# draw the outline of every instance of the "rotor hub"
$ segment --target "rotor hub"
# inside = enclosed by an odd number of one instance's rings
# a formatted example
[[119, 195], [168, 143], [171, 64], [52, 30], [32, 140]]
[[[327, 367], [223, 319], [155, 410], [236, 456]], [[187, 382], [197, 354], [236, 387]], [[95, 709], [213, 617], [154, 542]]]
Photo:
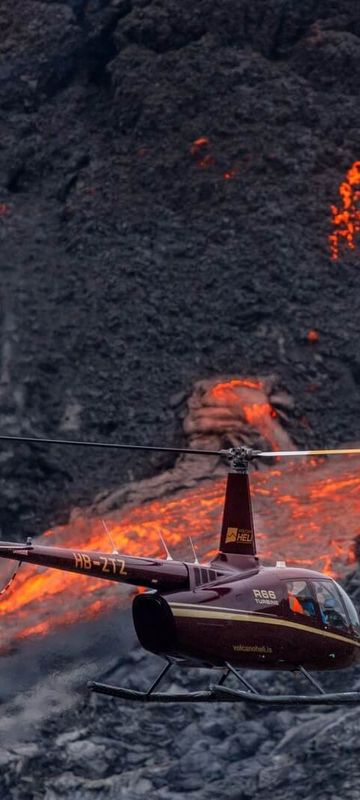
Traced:
[[239, 446], [220, 451], [221, 454], [229, 461], [231, 466], [234, 471], [242, 473], [248, 473], [248, 463], [259, 455], [260, 451], [244, 446]]

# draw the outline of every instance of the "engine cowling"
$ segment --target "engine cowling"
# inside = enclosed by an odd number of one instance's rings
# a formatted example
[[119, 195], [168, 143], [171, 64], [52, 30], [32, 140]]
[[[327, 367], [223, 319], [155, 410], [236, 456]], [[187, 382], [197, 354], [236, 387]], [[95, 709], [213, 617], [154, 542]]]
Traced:
[[157, 654], [168, 654], [175, 653], [177, 646], [177, 639], [175, 621], [170, 608], [166, 600], [160, 595], [156, 593], [150, 592], [137, 595], [133, 603], [133, 617], [135, 629], [139, 640], [141, 644], [145, 649]]

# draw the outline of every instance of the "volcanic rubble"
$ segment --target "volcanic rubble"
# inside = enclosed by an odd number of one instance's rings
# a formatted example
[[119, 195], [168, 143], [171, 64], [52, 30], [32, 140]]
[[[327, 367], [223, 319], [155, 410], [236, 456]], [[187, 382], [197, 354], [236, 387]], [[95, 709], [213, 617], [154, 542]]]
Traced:
[[[297, 400], [287, 428], [297, 445], [329, 445], [360, 440], [358, 319], [360, 277], [356, 242], [339, 237], [339, 259], [330, 258], [331, 205], [340, 206], [339, 186], [359, 156], [360, 19], [356, 4], [343, 0], [223, 0], [183, 0], [67, 0], [2, 0], [0, 27], [0, 244], [1, 272], [0, 429], [9, 433], [175, 444], [183, 438], [177, 406], [196, 380], [223, 374], [277, 375], [278, 384]], [[0, 757], [1, 798], [158, 798], [257, 797], [352, 798], [359, 793], [357, 710], [254, 710], [239, 706], [138, 708], [88, 698], [34, 726], [32, 732], [4, 742]], [[21, 539], [67, 519], [72, 506], [89, 506], [97, 490], [115, 491], [124, 482], [145, 478], [172, 465], [169, 458], [93, 452], [85, 459], [76, 451], [6, 444], [1, 448], [1, 536]], [[150, 680], [150, 667], [136, 648], [123, 661], [116, 678], [125, 683]], [[285, 679], [264, 674], [261, 685], [275, 690]], [[357, 571], [348, 583], [352, 592], [360, 585]], [[357, 676], [347, 672], [346, 683], [356, 686]], [[327, 686], [338, 686], [336, 675], [326, 677]]]
[[[246, 707], [240, 704], [137, 706], [111, 700], [79, 695], [73, 707], [56, 714], [49, 711], [46, 719], [30, 719], [34, 711], [30, 704], [25, 725], [22, 731], [15, 732], [19, 704], [15, 704], [12, 716], [13, 725], [5, 736], [1, 725], [3, 745], [0, 753], [1, 773], [0, 779], [1, 797], [19, 800], [24, 798], [54, 800], [92, 800], [96, 798], [123, 798], [129, 800], [157, 797], [172, 800], [224, 797], [228, 800], [247, 800], [255, 795], [263, 799], [270, 794], [277, 800], [290, 796], [298, 800], [315, 797], [324, 800], [334, 800], [339, 797], [351, 800], [357, 796], [359, 783], [359, 720], [357, 707], [319, 709], [312, 705], [305, 709]], [[132, 687], [149, 684], [159, 667], [134, 646], [129, 655], [123, 655], [116, 673], [116, 682]], [[289, 680], [278, 674], [256, 673], [255, 683], [259, 689], [275, 692], [294, 689], [294, 675]], [[175, 690], [196, 689], [206, 685], [206, 675], [177, 672], [168, 685]], [[322, 675], [323, 685], [329, 690], [346, 689], [350, 685], [360, 688], [360, 682], [354, 670], [348, 670], [345, 675]], [[360, 592], [360, 574], [358, 570], [348, 581], [347, 590]], [[306, 691], [303, 681], [298, 680], [297, 691]]]

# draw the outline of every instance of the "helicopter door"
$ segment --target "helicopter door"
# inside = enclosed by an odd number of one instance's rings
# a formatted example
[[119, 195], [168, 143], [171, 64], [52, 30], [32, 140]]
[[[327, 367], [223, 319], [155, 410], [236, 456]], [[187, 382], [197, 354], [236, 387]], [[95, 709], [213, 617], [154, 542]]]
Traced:
[[306, 580], [295, 579], [297, 580], [286, 581], [288, 608], [290, 615], [293, 619], [297, 617], [301, 622], [319, 620], [317, 606], [312, 591], [310, 583]]
[[325, 626], [350, 633], [350, 621], [346, 610], [342, 602], [336, 587], [334, 583], [330, 580], [314, 580], [313, 583], [317, 600], [319, 605], [322, 622]]

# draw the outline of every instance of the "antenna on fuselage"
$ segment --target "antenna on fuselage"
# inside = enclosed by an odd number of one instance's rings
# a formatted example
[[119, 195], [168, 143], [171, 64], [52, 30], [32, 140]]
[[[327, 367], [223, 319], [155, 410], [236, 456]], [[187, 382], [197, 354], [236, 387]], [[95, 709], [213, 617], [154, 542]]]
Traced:
[[104, 528], [109, 538], [112, 548], [112, 552], [115, 554], [119, 554], [119, 552], [115, 544], [111, 535], [111, 533], [106, 524], [104, 520], [103, 519], [101, 520]]
[[163, 538], [161, 534], [159, 534], [159, 537], [164, 549], [166, 553], [166, 560], [173, 560], [173, 559]]
[[188, 537], [189, 539], [193, 554], [194, 558], [194, 562], [195, 564], [199, 564], [199, 562], [194, 545], [191, 537]]

